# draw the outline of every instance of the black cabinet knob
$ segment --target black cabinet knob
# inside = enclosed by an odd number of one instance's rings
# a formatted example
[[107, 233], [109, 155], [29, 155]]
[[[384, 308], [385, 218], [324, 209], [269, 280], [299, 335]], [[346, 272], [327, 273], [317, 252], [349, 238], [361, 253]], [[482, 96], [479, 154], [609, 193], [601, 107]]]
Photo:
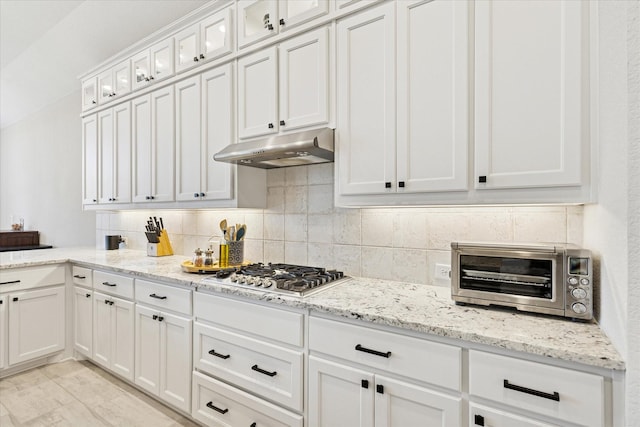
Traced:
[[97, 104], [97, 102], [98, 101], [94, 100], [93, 99], [92, 104]]
[[284, 120], [280, 120], [279, 124], [282, 126], [286, 125], [285, 124], [285, 121]]
[[164, 317], [162, 316], [158, 316], [158, 321], [162, 322], [164, 319]]
[[12, 300], [13, 301], [15, 302], [19, 300], [19, 298], [17, 297], [13, 297]]
[[202, 54], [200, 54], [199, 57], [201, 59], [205, 59], [205, 56]]
[[405, 183], [404, 181], [400, 181], [398, 184], [398, 185], [400, 188], [404, 188], [405, 187]]
[[205, 197], [205, 193], [203, 192], [201, 192], [200, 195], [200, 197]]
[[385, 182], [385, 188], [391, 188], [391, 182]]
[[92, 198], [93, 202], [97, 202], [97, 199], [93, 199]]
[[153, 200], [156, 198], [154, 196], [150, 196], [150, 199]]
[[149, 82], [151, 80], [149, 79], [151, 78], [147, 77], [146, 76], [145, 81]]
[[269, 123], [268, 126], [269, 129], [273, 129], [274, 127], [273, 123]]
[[361, 380], [361, 387], [367, 389], [368, 389], [369, 385], [369, 381], [367, 380]]
[[198, 57], [194, 56], [193, 60], [194, 62], [198, 62]]
[[199, 194], [198, 193], [194, 193], [194, 198], [198, 198], [199, 196]]
[[474, 425], [480, 426], [484, 426], [484, 417], [481, 415], [474, 414]]
[[146, 200], [150, 200], [150, 196], [146, 196], [145, 198]]
[[273, 31], [274, 29], [273, 25], [272, 24], [268, 24], [268, 27], [267, 27], [269, 31]]
[[478, 182], [481, 183], [486, 183], [487, 181], [487, 177], [485, 176], [479, 176], [478, 178]]
[[283, 26], [285, 25], [285, 21], [282, 17], [279, 21], [280, 25]]
[[377, 385], [376, 386], [376, 392], [380, 394], [384, 394], [384, 386], [379, 384]]
[[153, 76], [149, 76], [149, 79], [152, 80], [155, 78]]
[[91, 294], [87, 293], [85, 296], [86, 298], [90, 298]]
[[152, 318], [153, 320], [157, 320], [158, 319], [158, 315], [153, 315]]

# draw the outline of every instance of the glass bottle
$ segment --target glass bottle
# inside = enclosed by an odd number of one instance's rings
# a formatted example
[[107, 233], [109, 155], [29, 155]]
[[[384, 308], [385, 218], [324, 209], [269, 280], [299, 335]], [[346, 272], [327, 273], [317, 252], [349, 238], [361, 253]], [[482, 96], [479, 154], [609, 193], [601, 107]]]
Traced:
[[220, 240], [219, 251], [219, 267], [224, 268], [228, 267], [229, 257], [229, 247], [228, 243], [224, 240]]
[[211, 247], [209, 247], [205, 252], [204, 266], [207, 267], [212, 267], [214, 263], [213, 258], [213, 251]]
[[203, 265], [203, 252], [199, 247], [195, 252], [194, 262], [193, 262], [195, 267], [202, 267]]

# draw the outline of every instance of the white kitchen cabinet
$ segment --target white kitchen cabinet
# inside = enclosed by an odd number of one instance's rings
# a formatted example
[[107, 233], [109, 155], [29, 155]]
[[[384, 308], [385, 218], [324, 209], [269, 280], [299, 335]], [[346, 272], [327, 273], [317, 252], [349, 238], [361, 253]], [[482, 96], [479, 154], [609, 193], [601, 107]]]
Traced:
[[241, 58], [238, 63], [238, 137], [249, 138], [324, 124], [329, 121], [329, 59], [328, 48], [329, 30], [325, 27], [286, 41], [278, 46], [262, 50], [254, 54]]
[[82, 119], [82, 154], [83, 158], [82, 169], [82, 186], [83, 196], [82, 194], [83, 205], [88, 205], [97, 204], [98, 200], [97, 194], [98, 188], [98, 136], [97, 115], [93, 114]]
[[139, 89], [153, 83], [174, 75], [174, 39], [170, 37], [155, 44], [148, 49], [146, 49], [131, 58], [133, 71], [132, 82], [132, 86], [134, 90]]
[[338, 102], [338, 147], [339, 194], [344, 195], [454, 191], [467, 189], [468, 149], [468, 2], [445, 2], [405, 1], [380, 5], [338, 23], [338, 93], [342, 94]]
[[85, 79], [82, 83], [82, 110], [83, 112], [93, 108], [97, 106], [98, 104], [97, 76], [95, 76]]
[[364, 370], [310, 356], [309, 361], [309, 425], [314, 426], [324, 426], [329, 427], [339, 425], [359, 426], [396, 427], [424, 425], [433, 426], [461, 426], [462, 398], [450, 396], [419, 386]]
[[93, 299], [93, 349], [92, 360], [109, 370], [131, 381], [134, 381], [134, 328], [135, 318], [134, 303], [126, 300], [95, 291]]
[[128, 59], [101, 73], [98, 77], [98, 98], [99, 104], [103, 104], [125, 95], [131, 91], [131, 61]]
[[351, 13], [357, 10], [364, 8], [369, 7], [376, 3], [383, 1], [381, 0], [333, 0], [335, 4], [335, 9], [340, 13]]
[[8, 325], [9, 365], [13, 365], [57, 352], [65, 349], [65, 286], [56, 286], [39, 289], [12, 292], [8, 294], [9, 313]]
[[74, 349], [85, 356], [91, 358], [92, 356], [93, 344], [93, 290], [77, 286], [73, 286], [73, 302], [74, 300], [73, 315]]
[[506, 427], [560, 427], [562, 424], [551, 424], [535, 420], [528, 417], [518, 415], [486, 406], [478, 404], [474, 402], [469, 402], [469, 426], [473, 427], [477, 426]]
[[192, 320], [188, 318], [171, 314], [149, 307], [137, 304], [136, 309], [135, 369], [135, 383], [139, 386], [174, 406], [185, 411], [191, 411], [191, 352], [192, 342], [191, 338]]
[[305, 23], [320, 16], [327, 14], [329, 9], [329, 0], [279, 0], [278, 5], [278, 18], [279, 31], [283, 32], [300, 24]]
[[486, 2], [475, 3], [475, 170], [474, 176], [475, 186], [478, 190], [537, 187], [580, 186], [587, 171], [582, 167], [588, 163], [589, 128], [587, 120], [589, 98], [585, 90], [589, 82], [585, 66], [588, 3], [569, 1], [539, 2]]
[[229, 7], [215, 13], [199, 22], [189, 27], [175, 35], [175, 60], [176, 72], [180, 72], [216, 59], [221, 58], [229, 54], [233, 51], [233, 33], [232, 18], [233, 8]]
[[98, 115], [100, 170], [98, 184], [98, 197], [99, 203], [131, 203], [131, 112], [130, 103], [127, 102], [116, 106], [111, 109], [102, 111]]
[[0, 295], [0, 370], [5, 368], [7, 365], [7, 360], [8, 344], [7, 340], [8, 330], [8, 299], [7, 295]]
[[174, 125], [174, 86], [169, 86], [132, 100], [132, 115], [133, 189], [132, 202], [160, 202], [173, 201], [175, 184], [174, 175], [175, 144]]

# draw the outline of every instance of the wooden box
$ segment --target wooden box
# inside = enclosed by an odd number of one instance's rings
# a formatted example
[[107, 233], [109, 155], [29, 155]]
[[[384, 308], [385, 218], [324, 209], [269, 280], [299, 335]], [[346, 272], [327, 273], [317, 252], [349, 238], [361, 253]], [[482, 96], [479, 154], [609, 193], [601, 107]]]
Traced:
[[39, 245], [39, 231], [0, 231], [0, 248], [7, 247], [34, 246]]

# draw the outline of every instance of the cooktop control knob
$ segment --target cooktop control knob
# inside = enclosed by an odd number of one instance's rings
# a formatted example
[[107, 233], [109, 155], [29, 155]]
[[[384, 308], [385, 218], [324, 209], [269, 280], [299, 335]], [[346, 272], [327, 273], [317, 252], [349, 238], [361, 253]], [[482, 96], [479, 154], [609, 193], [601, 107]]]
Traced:
[[590, 283], [588, 278], [582, 278], [580, 281], [581, 285], [586, 286], [588, 286]]
[[577, 285], [578, 283], [578, 278], [577, 278], [573, 276], [568, 278], [568, 283], [572, 285]]
[[571, 291], [572, 296], [576, 299], [582, 299], [586, 298], [587, 294], [587, 293], [584, 289], [580, 288], [576, 288]]
[[584, 314], [587, 310], [587, 308], [583, 303], [577, 302], [571, 305], [573, 311], [578, 314]]

